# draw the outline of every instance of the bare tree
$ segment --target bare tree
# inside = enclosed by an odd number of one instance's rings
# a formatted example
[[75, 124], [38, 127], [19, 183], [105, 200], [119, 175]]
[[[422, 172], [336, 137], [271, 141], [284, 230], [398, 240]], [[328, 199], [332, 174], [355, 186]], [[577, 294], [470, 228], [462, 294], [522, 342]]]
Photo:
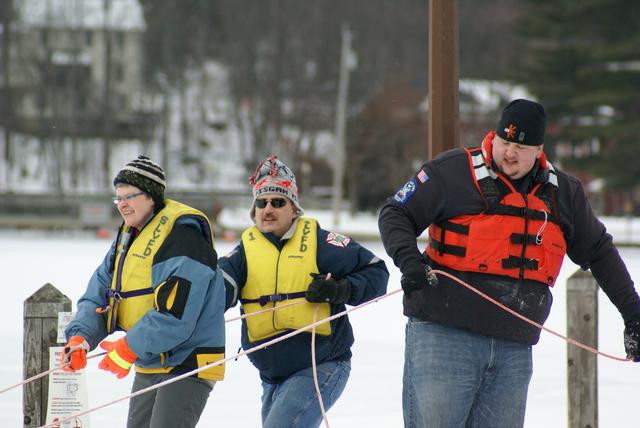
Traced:
[[13, 23], [15, 15], [13, 1], [0, 2], [0, 24], [2, 28], [1, 34], [2, 38], [0, 46], [1, 46], [2, 69], [0, 72], [2, 76], [2, 83], [0, 87], [0, 115], [4, 118], [0, 123], [4, 122], [3, 130], [4, 134], [4, 151], [3, 155], [6, 168], [5, 167], [6, 180], [9, 184], [12, 168], [13, 170], [11, 151], [12, 138], [10, 121], [13, 116], [13, 109], [11, 85], [11, 54]]

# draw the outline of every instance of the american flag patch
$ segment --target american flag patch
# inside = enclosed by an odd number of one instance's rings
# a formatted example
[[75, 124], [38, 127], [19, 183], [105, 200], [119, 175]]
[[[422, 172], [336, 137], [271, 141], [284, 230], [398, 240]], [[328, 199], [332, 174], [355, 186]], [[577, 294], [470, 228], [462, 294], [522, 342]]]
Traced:
[[429, 176], [423, 171], [425, 170], [421, 170], [417, 175], [418, 180], [422, 183], [425, 183], [429, 178]]

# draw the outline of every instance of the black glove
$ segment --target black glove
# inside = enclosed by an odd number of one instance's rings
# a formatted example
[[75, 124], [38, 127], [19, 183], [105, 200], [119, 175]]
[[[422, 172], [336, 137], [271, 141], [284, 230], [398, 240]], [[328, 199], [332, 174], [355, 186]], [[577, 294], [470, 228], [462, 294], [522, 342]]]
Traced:
[[351, 290], [351, 285], [347, 279], [336, 280], [332, 278], [327, 279], [327, 275], [311, 274], [313, 280], [310, 284], [305, 294], [306, 300], [312, 303], [322, 303], [343, 304], [347, 302], [350, 296]]
[[635, 362], [640, 362], [640, 320], [637, 319], [629, 321], [625, 324], [624, 337], [624, 344], [627, 355], [627, 358], [631, 359]]
[[406, 295], [414, 291], [422, 290], [428, 287], [436, 287], [438, 283], [438, 280], [435, 274], [431, 272], [431, 267], [425, 263], [419, 262], [414, 262], [407, 265], [404, 270], [401, 279], [401, 286]]

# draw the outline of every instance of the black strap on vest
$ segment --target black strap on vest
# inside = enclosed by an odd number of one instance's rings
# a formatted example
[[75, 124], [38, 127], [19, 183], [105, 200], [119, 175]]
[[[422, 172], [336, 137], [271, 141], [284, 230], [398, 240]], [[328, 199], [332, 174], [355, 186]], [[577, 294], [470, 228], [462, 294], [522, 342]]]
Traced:
[[107, 294], [107, 297], [113, 297], [119, 300], [126, 298], [135, 297], [153, 293], [154, 289], [150, 287], [149, 288], [127, 291], [118, 291], [110, 289]]
[[[502, 204], [501, 200], [506, 196], [505, 191], [501, 191], [494, 178], [488, 176], [477, 180], [482, 196], [485, 201], [486, 207], [484, 214], [491, 215], [505, 215], [534, 220], [553, 222], [557, 224], [557, 209], [555, 201], [555, 187], [551, 186], [551, 195], [535, 195], [543, 201], [549, 212], [545, 212], [528, 208]], [[429, 245], [441, 255], [449, 254], [465, 258], [467, 248], [445, 244], [445, 232], [449, 231], [462, 235], [469, 235], [469, 227], [446, 220], [435, 224], [441, 228], [439, 241], [430, 236]], [[502, 260], [503, 268], [520, 268], [537, 270], [538, 261], [534, 259], [519, 258], [514, 256]], [[535, 235], [514, 234], [510, 236], [512, 244], [540, 245], [539, 238]], [[487, 168], [482, 163], [474, 168]]]
[[447, 244], [444, 244], [431, 238], [429, 240], [429, 245], [437, 252], [441, 254], [450, 254], [461, 257], [466, 257], [466, 247], [455, 246]]
[[513, 233], [510, 240], [512, 244], [520, 245], [523, 244], [536, 246], [541, 244], [540, 236], [529, 234], [526, 235], [522, 234]]
[[506, 269], [511, 268], [519, 268], [531, 270], [538, 270], [538, 260], [534, 259], [518, 257], [514, 256], [508, 256], [510, 257], [502, 260], [502, 267]]
[[468, 235], [469, 233], [469, 227], [466, 225], [459, 224], [451, 222], [447, 220], [438, 225], [444, 230], [445, 230], [453, 232], [457, 234], [464, 235]]
[[301, 298], [305, 296], [305, 292], [285, 293], [279, 293], [267, 295], [263, 295], [256, 299], [240, 299], [241, 304], [254, 303], [258, 303], [263, 306], [270, 302], [274, 302], [285, 301], [285, 300]]
[[547, 197], [535, 194], [545, 203], [550, 213], [545, 213], [541, 211], [528, 208], [501, 204], [500, 202], [504, 196], [500, 190], [494, 179], [489, 176], [478, 181], [482, 194], [487, 204], [487, 208], [484, 214], [490, 214], [507, 215], [536, 220], [552, 222], [558, 224], [557, 217], [557, 211], [554, 206], [552, 199]]
[[458, 224], [446, 220], [436, 224], [441, 229], [440, 234], [439, 241], [430, 237], [429, 244], [434, 250], [440, 253], [440, 255], [447, 254], [451, 254], [462, 257], [465, 257], [466, 253], [466, 248], [462, 247], [445, 244], [445, 232], [450, 231], [462, 235], [468, 235], [469, 231], [469, 226]]
[[103, 298], [103, 302], [101, 307], [97, 308], [96, 312], [100, 313], [106, 311], [109, 307], [109, 299], [113, 297], [116, 302], [126, 298], [130, 298], [154, 293], [154, 288], [144, 288], [146, 289], [141, 289], [129, 291], [120, 291], [109, 289]]

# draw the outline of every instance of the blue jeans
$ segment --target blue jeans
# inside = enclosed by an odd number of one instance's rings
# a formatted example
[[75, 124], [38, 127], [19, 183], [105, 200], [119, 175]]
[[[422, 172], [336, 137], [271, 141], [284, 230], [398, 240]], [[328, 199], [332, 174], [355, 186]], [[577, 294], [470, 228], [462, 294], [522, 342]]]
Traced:
[[405, 360], [403, 379], [403, 411], [405, 428], [450, 428], [455, 427], [478, 428], [523, 427], [528, 387], [532, 372], [532, 359], [531, 346], [484, 336], [430, 322], [424, 322], [410, 318], [406, 327]]
[[[264, 428], [306, 428], [319, 427], [322, 422], [322, 415], [314, 384], [312, 367], [294, 373], [280, 384], [262, 383], [263, 390], [262, 399], [262, 423]], [[317, 372], [318, 382], [322, 397], [325, 410], [329, 409], [337, 400], [344, 390], [351, 370], [350, 361], [330, 361], [317, 365]]]

